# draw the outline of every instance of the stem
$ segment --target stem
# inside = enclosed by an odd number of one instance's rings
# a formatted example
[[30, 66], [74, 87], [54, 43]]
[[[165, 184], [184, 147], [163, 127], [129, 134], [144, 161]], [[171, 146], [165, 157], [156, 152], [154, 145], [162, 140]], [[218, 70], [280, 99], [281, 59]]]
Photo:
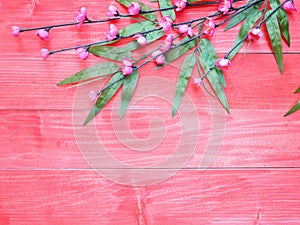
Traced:
[[124, 79], [126, 76], [123, 75], [122, 77], [110, 84], [106, 86], [100, 90], [95, 93], [98, 95], [100, 95], [102, 92], [111, 87], [115, 84]]

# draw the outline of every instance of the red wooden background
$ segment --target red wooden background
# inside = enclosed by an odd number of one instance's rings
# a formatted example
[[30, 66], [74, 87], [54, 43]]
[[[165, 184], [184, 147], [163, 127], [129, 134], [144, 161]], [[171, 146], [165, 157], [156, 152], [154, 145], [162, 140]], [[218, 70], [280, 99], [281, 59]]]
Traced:
[[[39, 49], [43, 47], [54, 49], [103, 39], [107, 25], [84, 26], [79, 33], [75, 27], [51, 31], [52, 40], [48, 43], [41, 42], [33, 33], [23, 33], [16, 39], [10, 36], [12, 24], [27, 27], [72, 21], [76, 10], [82, 6], [87, 6], [90, 18], [98, 18], [105, 13], [110, 2], [100, 0], [60, 1], [56, 0], [44, 1], [17, 0], [0, 2], [1, 24], [0, 41], [0, 144], [0, 225], [35, 224], [171, 224], [300, 224], [300, 160], [299, 135], [300, 113], [286, 118], [282, 117], [296, 101], [298, 97], [292, 93], [299, 86], [300, 38], [300, 13], [290, 15], [292, 44], [291, 48], [284, 47], [284, 75], [279, 74], [274, 58], [266, 41], [262, 40], [250, 46], [247, 55], [240, 54], [234, 59], [232, 68], [226, 73], [227, 86], [226, 90], [232, 113], [226, 116], [223, 110], [218, 110], [219, 116], [214, 117], [207, 96], [199, 89], [190, 84], [187, 92], [194, 105], [200, 126], [195, 151], [183, 169], [167, 167], [156, 171], [145, 170], [145, 184], [148, 177], [157, 177], [169, 170], [177, 171], [173, 176], [151, 185], [137, 186], [124, 185], [130, 178], [131, 168], [158, 163], [173, 154], [181, 134], [178, 125], [180, 117], [171, 118], [171, 105], [154, 98], [140, 102], [130, 110], [130, 128], [135, 134], [135, 140], [147, 138], [151, 134], [149, 124], [152, 117], [159, 117], [165, 125], [163, 147], [158, 151], [137, 152], [130, 149], [117, 139], [113, 125], [120, 121], [110, 115], [116, 107], [111, 102], [97, 118], [97, 133], [110, 155], [127, 166], [121, 174], [120, 182], [110, 179], [117, 177], [120, 171], [112, 165], [104, 167], [105, 175], [97, 172], [83, 156], [82, 150], [88, 153], [89, 148], [83, 150], [76, 142], [85, 134], [84, 140], [88, 141], [93, 132], [81, 133], [81, 121], [73, 120], [79, 112], [76, 90], [56, 86], [57, 82], [98, 60], [94, 57], [82, 62], [72, 51], [51, 56], [47, 61], [40, 60]], [[238, 29], [224, 33], [218, 30], [213, 41], [220, 56], [231, 47]], [[178, 71], [174, 65], [153, 73], [153, 64], [144, 68], [141, 77], [145, 78], [150, 75], [165, 78], [175, 83]], [[215, 144], [216, 154], [205, 153], [210, 138], [219, 137]], [[200, 13], [195, 10], [189, 14], [182, 12], [179, 20], [190, 18]], [[204, 158], [212, 156], [211, 165], [201, 167]], [[214, 119], [221, 121], [214, 131]], [[91, 158], [98, 156], [98, 152], [91, 152]], [[173, 92], [166, 91], [168, 95], [173, 96]], [[81, 113], [87, 113], [87, 106]], [[205, 8], [206, 13], [213, 8]]]

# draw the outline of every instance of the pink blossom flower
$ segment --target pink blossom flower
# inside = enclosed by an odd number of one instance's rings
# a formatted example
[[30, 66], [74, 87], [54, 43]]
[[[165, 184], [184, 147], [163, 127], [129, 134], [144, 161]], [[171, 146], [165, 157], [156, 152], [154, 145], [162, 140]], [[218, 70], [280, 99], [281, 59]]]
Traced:
[[166, 59], [164, 55], [160, 50], [158, 50], [152, 53], [152, 57], [155, 57], [156, 64], [159, 65], [164, 65], [166, 61]]
[[161, 20], [159, 22], [159, 26], [162, 27], [163, 30], [166, 31], [170, 30], [172, 28], [173, 22], [170, 17], [171, 16], [163, 16]]
[[96, 101], [98, 97], [97, 91], [96, 93], [94, 90], [91, 90], [88, 94], [91, 102], [96, 102]]
[[20, 33], [20, 29], [21, 31], [20, 27], [16, 26], [12, 26], [12, 34], [14, 37], [18, 37]]
[[48, 31], [44, 29], [41, 29], [37, 31], [36, 34], [41, 40], [48, 41], [50, 40], [49, 32]]
[[230, 66], [231, 68], [231, 63], [229, 59], [221, 58], [219, 58], [216, 62], [216, 66], [223, 71], [229, 70], [228, 69]]
[[129, 8], [128, 6], [128, 11], [129, 15], [138, 15], [140, 12], [140, 5], [136, 2], [131, 2]]
[[203, 28], [202, 29], [203, 33], [210, 36], [211, 38], [214, 34], [215, 30], [215, 24], [213, 20], [210, 18], [208, 16], [203, 24]]
[[147, 40], [146, 40], [145, 36], [142, 35], [142, 34], [138, 34], [132, 37], [142, 46], [145, 46], [147, 44]]
[[173, 35], [172, 34], [168, 34], [170, 35], [167, 35], [166, 39], [161, 41], [161, 48], [162, 52], [164, 52], [168, 51], [171, 47], [173, 39]]
[[78, 23], [78, 28], [80, 28], [85, 20], [87, 19], [87, 9], [84, 7], [82, 7], [78, 12], [76, 16], [76, 18], [75, 18]]
[[254, 28], [250, 30], [248, 34], [248, 40], [255, 41], [256, 41], [263, 37], [263, 33], [262, 33], [261, 29]]
[[290, 13], [294, 11], [296, 12], [298, 11], [296, 6], [292, 0], [291, 1], [285, 2], [282, 6], [285, 11]]
[[131, 60], [129, 58], [125, 57], [125, 59], [124, 57], [122, 61], [123, 65], [122, 70], [123, 75], [128, 76], [126, 75], [130, 75], [133, 71], [133, 67], [132, 69], [133, 64]]
[[110, 5], [107, 12], [107, 16], [110, 17], [116, 16], [120, 14], [119, 13], [116, 7], [112, 5]]
[[45, 48], [44, 48], [40, 50], [41, 54], [43, 58], [43, 59], [47, 59], [49, 55], [49, 50]]
[[179, 25], [178, 27], [178, 31], [183, 34], [184, 32], [185, 34], [188, 30], [188, 28], [189, 26], [185, 24], [183, 25]]
[[176, 11], [180, 11], [184, 9], [185, 8], [187, 4], [187, 0], [175, 0], [176, 10]]
[[198, 87], [200, 87], [202, 84], [203, 80], [200, 76], [200, 78], [194, 78], [194, 84]]
[[232, 5], [232, 0], [220, 0], [220, 1], [219, 5], [218, 10], [224, 14], [227, 14]]
[[89, 51], [88, 53], [87, 48], [79, 48], [75, 50], [77, 55], [81, 58], [80, 59], [84, 60], [88, 58], [89, 54]]
[[192, 27], [189, 27], [187, 32], [188, 36], [192, 37], [193, 35], [194, 37], [194, 29], [193, 31]]
[[110, 24], [110, 27], [108, 29], [106, 34], [107, 40], [111, 41], [117, 38], [118, 36], [118, 31], [117, 27], [113, 24]]

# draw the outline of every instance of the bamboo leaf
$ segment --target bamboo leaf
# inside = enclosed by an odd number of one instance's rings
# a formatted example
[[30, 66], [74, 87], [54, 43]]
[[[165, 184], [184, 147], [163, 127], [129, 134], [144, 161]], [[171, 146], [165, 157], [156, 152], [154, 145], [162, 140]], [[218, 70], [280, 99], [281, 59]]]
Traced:
[[127, 109], [132, 97], [138, 81], [138, 70], [135, 70], [135, 71], [124, 79], [124, 81], [122, 91], [122, 96], [120, 110], [120, 117], [121, 119], [124, 115]]
[[184, 94], [189, 80], [197, 60], [196, 56], [193, 54], [189, 54], [185, 59], [182, 65], [178, 79], [176, 87], [176, 89], [173, 106], [172, 112], [172, 116], [173, 118], [175, 114], [181, 101]]
[[117, 73], [113, 76], [111, 78], [107, 84], [107, 86], [112, 85], [112, 86], [103, 91], [99, 97], [97, 101], [91, 110], [84, 123], [84, 125], [85, 125], [91, 121], [103, 108], [111, 99], [121, 86], [123, 82], [120, 80], [123, 76], [124, 75], [120, 72], [118, 73]]
[[300, 100], [291, 108], [292, 109], [288, 111], [284, 116], [287, 116], [299, 110], [300, 110]]
[[126, 51], [128, 50], [123, 48], [119, 48], [108, 46], [92, 46], [89, 48], [89, 52], [97, 56], [101, 56], [101, 57], [117, 61], [122, 61], [122, 59], [126, 57], [131, 58], [132, 58], [132, 55], [130, 51]]
[[[176, 15], [174, 11], [174, 9], [172, 9], [165, 11], [161, 11], [163, 17], [164, 16], [170, 16], [170, 18], [174, 21], [176, 19]], [[159, 0], [160, 9], [161, 8], [165, 8], [172, 7], [172, 4], [170, 0]]]
[[119, 68], [115, 63], [111, 62], [106, 62], [104, 63], [91, 66], [86, 69], [82, 70], [71, 76], [62, 81], [57, 84], [59, 86], [63, 85], [77, 82], [93, 78], [101, 76], [103, 76], [115, 73], [116, 72], [120, 69]]
[[300, 93], [300, 86], [294, 93], [294, 94], [299, 93]]
[[[281, 8], [280, 7], [276, 14], [279, 22], [282, 34], [286, 41], [288, 45], [289, 47], [290, 45], [290, 39], [289, 26], [289, 22], [287, 13]], [[270, 3], [273, 10], [279, 6], [280, 4], [279, 0], [271, 0], [271, 2]]]
[[[152, 10], [152, 8], [145, 4], [137, 0], [117, 0], [118, 2], [127, 7], [129, 7], [131, 3], [131, 2], [135, 2], [139, 3], [140, 7], [141, 5], [141, 10], [144, 11], [148, 11]], [[141, 15], [151, 21], [155, 21], [157, 19], [156, 14], [157, 13], [145, 13], [147, 14], [143, 14]]]
[[155, 26], [151, 21], [141, 21], [143, 22], [139, 22], [133, 23], [127, 26], [120, 30], [119, 31], [119, 35], [123, 37], [125, 37], [133, 35], [138, 33], [145, 32], [151, 30], [152, 30], [156, 27]]
[[[223, 105], [227, 112], [229, 113], [230, 111], [227, 99], [224, 91], [222, 86], [222, 82], [220, 80], [219, 75], [216, 69], [216, 68], [212, 70], [211, 70], [207, 77], [208, 80], [215, 92], [222, 105]], [[202, 51], [200, 55], [200, 62], [203, 68], [204, 72], [206, 72], [210, 70], [214, 64], [212, 64], [210, 60], [211, 54], [211, 49], [210, 45], [212, 45], [205, 39], [201, 39], [200, 43]]]
[[[171, 62], [175, 60], [186, 53], [187, 52], [194, 47], [197, 43], [197, 39], [195, 39], [182, 45], [173, 49], [169, 50], [166, 54], [166, 64]], [[180, 43], [184, 43], [184, 42], [189, 40], [189, 37], [187, 37], [183, 39], [182, 40], [179, 44], [180, 45]]]
[[[244, 37], [245, 37], [255, 24], [262, 14], [258, 9], [254, 8], [248, 15], [247, 13], [246, 19], [245, 19], [243, 24], [240, 29], [238, 36], [235, 41], [234, 46], [235, 46], [240, 42], [241, 42]], [[229, 59], [232, 59], [238, 52], [242, 46], [243, 46], [244, 42], [242, 42], [235, 48], [231, 54], [230, 53]]]
[[[280, 30], [279, 25], [277, 20], [276, 15], [272, 15], [266, 22], [266, 24], [268, 32], [272, 45], [272, 46], [275, 56], [279, 69], [282, 74], [283, 71], [283, 59], [282, 44]], [[268, 11], [266, 14], [266, 17], [272, 12]]]

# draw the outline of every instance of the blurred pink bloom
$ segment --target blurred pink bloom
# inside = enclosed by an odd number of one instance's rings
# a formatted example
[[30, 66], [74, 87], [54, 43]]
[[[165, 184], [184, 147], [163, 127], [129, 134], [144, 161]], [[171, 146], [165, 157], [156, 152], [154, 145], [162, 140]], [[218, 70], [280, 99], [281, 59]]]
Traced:
[[200, 78], [194, 78], [194, 84], [199, 87], [202, 85], [203, 79], [199, 77]]
[[232, 0], [220, 0], [220, 1], [219, 5], [218, 10], [224, 14], [227, 14], [232, 5]]
[[293, 1], [287, 1], [289, 2], [285, 2], [282, 6], [285, 11], [290, 13], [294, 11], [296, 12], [298, 11], [296, 6]]
[[49, 55], [49, 50], [45, 48], [44, 48], [40, 50], [41, 54], [43, 58], [43, 59], [47, 59]]
[[170, 35], [167, 35], [166, 39], [161, 41], [161, 48], [162, 52], [164, 52], [168, 51], [171, 47], [173, 39], [173, 35], [172, 34], [168, 34]]
[[194, 29], [193, 31], [192, 27], [189, 27], [187, 32], [188, 36], [192, 37], [193, 35], [194, 37]]
[[118, 30], [116, 26], [114, 24], [110, 24], [110, 26], [107, 31], [106, 38], [107, 36], [107, 40], [111, 41], [117, 38], [118, 34]]
[[37, 31], [36, 34], [41, 40], [48, 41], [50, 40], [50, 37], [48, 31], [44, 30], [45, 29], [41, 29]]
[[213, 20], [210, 18], [208, 16], [203, 24], [203, 28], [202, 29], [203, 33], [210, 36], [211, 38], [214, 34], [215, 30], [215, 24]]
[[171, 16], [163, 16], [161, 20], [159, 22], [159, 26], [162, 27], [163, 30], [166, 31], [170, 30], [172, 27], [173, 22], [170, 17]]
[[107, 12], [107, 16], [110, 17], [116, 16], [119, 15], [118, 11], [116, 7], [112, 5], [110, 5]]
[[78, 23], [78, 28], [80, 28], [85, 20], [87, 19], [87, 9], [84, 7], [82, 7], [78, 12], [76, 16], [76, 18], [75, 18]]
[[12, 34], [14, 37], [18, 37], [20, 33], [20, 27], [16, 26], [12, 26]]
[[123, 75], [126, 75], [124, 76], [130, 75], [133, 71], [132, 65], [134, 64], [132, 62], [129, 58], [125, 57], [127, 58], [123, 58], [122, 62], [123, 64], [122, 71]]
[[219, 58], [216, 62], [216, 66], [223, 71], [229, 70], [228, 69], [231, 65], [231, 63], [229, 59], [221, 58]]
[[178, 27], [178, 31], [183, 34], [184, 32], [185, 34], [188, 30], [188, 28], [189, 26], [185, 24], [183, 25], [179, 25]]
[[147, 44], [147, 40], [146, 40], [145, 36], [142, 35], [142, 34], [138, 34], [132, 37], [142, 46], [145, 46]]
[[140, 5], [136, 2], [131, 2], [129, 8], [128, 6], [128, 11], [129, 15], [138, 15], [140, 12]]
[[87, 48], [78, 48], [77, 50], [76, 48], [76, 53], [80, 58], [80, 59], [84, 60], [88, 58], [89, 54], [89, 51], [88, 53]]
[[184, 9], [185, 8], [187, 4], [187, 0], [175, 0], [176, 10], [176, 11], [180, 11]]
[[157, 65], [164, 65], [166, 61], [166, 59], [164, 55], [160, 50], [158, 50], [152, 53], [153, 58], [154, 57], [156, 57], [155, 60]]
[[97, 91], [96, 93], [94, 90], [91, 90], [88, 94], [91, 102], [94, 102], [92, 103], [96, 102], [96, 101], [98, 97]]
[[261, 29], [254, 28], [250, 30], [248, 34], [248, 40], [256, 41], [263, 37], [263, 33], [262, 33]]
[[172, 34], [168, 34], [166, 38], [166, 41], [172, 43], [173, 39], [173, 35]]

